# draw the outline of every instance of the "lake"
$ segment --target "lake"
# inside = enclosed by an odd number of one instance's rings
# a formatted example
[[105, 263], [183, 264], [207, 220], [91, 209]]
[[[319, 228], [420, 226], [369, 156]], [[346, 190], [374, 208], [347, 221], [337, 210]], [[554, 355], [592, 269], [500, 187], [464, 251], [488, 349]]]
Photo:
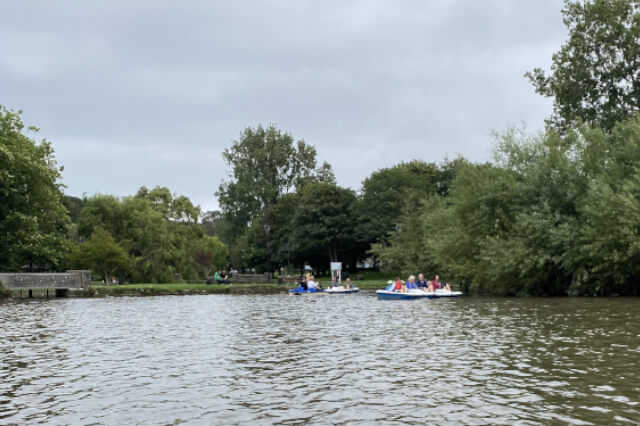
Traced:
[[57, 424], [302, 424], [541, 423], [607, 424], [640, 422], [640, 299], [603, 299], [571, 298], [544, 299], [464, 297], [456, 299], [404, 301], [378, 301], [372, 292], [353, 295], [290, 296], [282, 295], [226, 296], [216, 295], [37, 300], [0, 303], [0, 424], [50, 423]]

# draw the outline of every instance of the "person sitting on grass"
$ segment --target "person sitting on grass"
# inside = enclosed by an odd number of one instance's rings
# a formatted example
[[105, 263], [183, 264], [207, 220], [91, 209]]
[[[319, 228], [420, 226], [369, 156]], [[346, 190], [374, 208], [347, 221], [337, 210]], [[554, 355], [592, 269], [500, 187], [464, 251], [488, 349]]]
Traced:
[[227, 279], [226, 271], [223, 270], [222, 272], [216, 271], [214, 275], [214, 281], [219, 284], [231, 284], [231, 280]]

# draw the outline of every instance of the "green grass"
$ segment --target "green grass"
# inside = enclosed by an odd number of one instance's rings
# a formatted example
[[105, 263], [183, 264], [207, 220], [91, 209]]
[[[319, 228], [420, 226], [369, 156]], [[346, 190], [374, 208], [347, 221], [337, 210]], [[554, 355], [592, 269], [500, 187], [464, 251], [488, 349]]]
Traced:
[[[168, 295], [213, 294], [269, 294], [286, 293], [290, 288], [294, 288], [297, 284], [293, 283], [278, 284], [275, 282], [269, 283], [238, 283], [229, 285], [217, 284], [208, 285], [204, 284], [172, 283], [161, 284], [153, 283], [128, 284], [107, 286], [103, 285], [93, 285], [86, 289], [69, 292], [69, 297], [92, 297], [115, 296], [145, 296]], [[380, 289], [385, 287], [388, 279], [352, 280], [353, 284], [361, 289]], [[32, 289], [33, 296], [37, 298], [44, 298], [46, 294], [46, 289]], [[319, 277], [322, 287], [327, 288], [330, 283], [329, 277]], [[11, 290], [13, 298], [21, 298], [19, 290]], [[55, 289], [49, 289], [49, 298], [55, 297]], [[28, 290], [23, 290], [22, 299], [28, 296]]]
[[130, 284], [107, 286], [92, 286], [91, 289], [96, 296], [111, 295], [169, 295], [192, 294], [263, 294], [282, 293], [286, 292], [286, 286], [275, 283], [243, 284], [233, 284], [229, 285], [219, 284], [212, 284], [210, 285], [204, 284], [170, 283], [164, 284], [140, 283], [142, 284]]

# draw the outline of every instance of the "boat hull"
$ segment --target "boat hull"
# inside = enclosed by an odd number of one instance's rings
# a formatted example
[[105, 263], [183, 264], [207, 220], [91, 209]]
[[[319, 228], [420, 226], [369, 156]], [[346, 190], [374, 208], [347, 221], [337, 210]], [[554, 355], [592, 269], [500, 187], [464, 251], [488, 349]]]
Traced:
[[463, 293], [455, 291], [439, 290], [435, 292], [428, 293], [420, 290], [411, 290], [407, 292], [395, 292], [387, 290], [377, 290], [376, 294], [379, 300], [408, 300], [423, 299], [446, 298], [459, 297]]
[[290, 295], [316, 295], [325, 294], [329, 293], [326, 290], [318, 291], [298, 290], [296, 289], [290, 289], [289, 292]]
[[358, 288], [352, 288], [350, 289], [329, 289], [328, 288], [327, 293], [332, 294], [352, 294], [360, 292]]

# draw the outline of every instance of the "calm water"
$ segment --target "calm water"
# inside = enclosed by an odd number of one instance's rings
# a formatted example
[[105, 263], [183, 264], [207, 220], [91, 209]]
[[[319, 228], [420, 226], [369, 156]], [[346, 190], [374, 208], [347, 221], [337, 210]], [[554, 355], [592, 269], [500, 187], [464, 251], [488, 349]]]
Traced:
[[227, 424], [314, 423], [318, 424], [537, 423], [640, 423], [640, 299], [509, 299], [464, 297], [456, 300], [378, 301], [372, 293], [346, 296], [201, 296], [49, 300], [0, 304], [0, 424], [48, 423], [59, 424]]

